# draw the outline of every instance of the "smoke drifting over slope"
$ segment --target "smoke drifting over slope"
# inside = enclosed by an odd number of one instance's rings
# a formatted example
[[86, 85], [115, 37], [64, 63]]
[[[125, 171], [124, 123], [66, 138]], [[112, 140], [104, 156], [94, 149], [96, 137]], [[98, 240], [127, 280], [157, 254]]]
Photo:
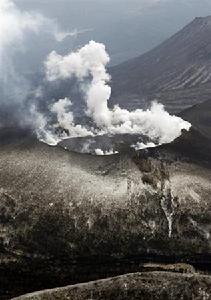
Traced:
[[[33, 89], [34, 89], [34, 83], [29, 78], [32, 71], [29, 66], [25, 71], [22, 62], [27, 63], [27, 58], [25, 58], [25, 54], [30, 55], [31, 43], [43, 38], [43, 36], [48, 37], [58, 43], [68, 36], [72, 36], [78, 34], [76, 30], [69, 32], [62, 31], [54, 20], [49, 19], [38, 13], [22, 11], [10, 0], [0, 0], [0, 102], [1, 106], [0, 113], [0, 127], [19, 125], [17, 126], [30, 126], [32, 121], [31, 109], [32, 103], [36, 101]], [[42, 69], [42, 65], [40, 65], [40, 69]]]
[[[18, 114], [19, 110], [24, 108], [25, 100], [30, 89], [30, 86], [28, 82], [21, 72], [16, 69], [14, 61], [14, 57], [16, 53], [25, 51], [24, 45], [24, 41], [28, 34], [37, 34], [40, 30], [44, 22], [44, 18], [40, 15], [35, 14], [35, 15], [19, 11], [12, 1], [6, 0], [1, 0], [0, 3], [0, 85], [1, 107], [1, 114], [5, 111], [13, 118], [15, 114], [13, 114], [13, 109], [16, 110], [16, 114]], [[4, 127], [4, 124], [0, 125]], [[1, 122], [2, 124], [2, 117]]]
[[[20, 52], [24, 52], [27, 48], [28, 38], [32, 34], [38, 37], [44, 32], [54, 37], [54, 39], [60, 42], [64, 38], [68, 36], [72, 36], [75, 32], [62, 32], [54, 21], [50, 20], [39, 14], [20, 11], [12, 1], [8, 0], [1, 0], [0, 5], [0, 63], [1, 67], [0, 78], [1, 114], [7, 113], [8, 117], [7, 122], [1, 117], [0, 126], [3, 127], [8, 126], [8, 121], [19, 126], [29, 126], [35, 130], [39, 139], [51, 145], [55, 145], [63, 139], [71, 137], [78, 137], [102, 135], [131, 134], [140, 134], [148, 137], [150, 143], [156, 145], [170, 142], [180, 135], [182, 129], [189, 130], [191, 125], [178, 117], [169, 115], [161, 104], [153, 103], [150, 109], [145, 110], [139, 109], [132, 111], [120, 108], [118, 105], [111, 109], [108, 104], [111, 95], [110, 76], [107, 72], [106, 67], [110, 60], [109, 56], [103, 44], [92, 41], [80, 49], [63, 56], [54, 51], [50, 53], [44, 64], [46, 73], [46, 81], [51, 82], [76, 79], [79, 84], [80, 88], [83, 93], [86, 106], [85, 114], [90, 121], [89, 125], [85, 124], [78, 124], [75, 120], [72, 108], [72, 103], [68, 96], [62, 99], [43, 99], [42, 101], [46, 103], [52, 102], [48, 107], [48, 111], [43, 112], [36, 102], [37, 98], [36, 95], [38, 90], [42, 98], [42, 82], [39, 89], [35, 91], [32, 83], [28, 80], [26, 75], [19, 69], [16, 66], [14, 57]], [[148, 146], [143, 143], [143, 148]]]
[[[78, 79], [84, 92], [84, 96], [87, 108], [86, 115], [92, 119], [95, 127], [89, 129], [93, 135], [100, 134], [138, 134], [148, 136], [150, 140], [156, 144], [168, 143], [178, 137], [183, 129], [189, 130], [191, 125], [187, 122], [178, 117], [169, 115], [161, 104], [153, 103], [150, 109], [146, 110], [138, 109], [133, 111], [129, 111], [116, 106], [112, 109], [107, 106], [111, 95], [111, 89], [109, 85], [110, 77], [106, 70], [106, 66], [110, 60], [103, 44], [90, 41], [89, 43], [77, 51], [64, 56], [58, 55], [55, 51], [50, 54], [46, 62], [46, 76], [49, 81], [64, 80], [74, 77]], [[64, 106], [61, 119], [61, 113], [57, 115], [58, 126], [68, 130], [71, 136], [77, 136], [77, 132], [73, 130], [74, 120], [71, 110], [71, 102], [64, 98], [54, 105], [53, 112], [57, 106], [57, 111], [63, 102]], [[84, 133], [86, 128], [80, 127]], [[78, 129], [76, 125], [74, 129]]]

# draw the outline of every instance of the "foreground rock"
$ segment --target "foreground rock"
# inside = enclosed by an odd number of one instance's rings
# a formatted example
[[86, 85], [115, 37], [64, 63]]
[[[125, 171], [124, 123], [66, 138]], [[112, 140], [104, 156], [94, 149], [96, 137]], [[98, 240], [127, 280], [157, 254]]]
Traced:
[[85, 300], [89, 299], [100, 300], [106, 300], [110, 299], [121, 300], [127, 300], [144, 299], [142, 300], [157, 299], [161, 300], [200, 299], [207, 300], [211, 298], [211, 278], [207, 276], [202, 276], [195, 274], [178, 274], [167, 272], [151, 272], [147, 273], [142, 273], [130, 274], [114, 278], [72, 286], [45, 291], [27, 295], [14, 299], [15, 300], [69, 300], [67, 299], [76, 300]]
[[29, 292], [108, 277], [141, 270], [141, 264], [148, 262], [189, 262], [197, 268], [209, 270], [211, 263], [211, 238], [211, 156], [210, 145], [207, 139], [194, 131], [190, 131], [170, 145], [137, 153], [127, 153], [105, 157], [98, 157], [73, 153], [58, 147], [49, 147], [26, 133], [2, 134], [0, 138], [0, 256], [0, 299], [8, 299]]

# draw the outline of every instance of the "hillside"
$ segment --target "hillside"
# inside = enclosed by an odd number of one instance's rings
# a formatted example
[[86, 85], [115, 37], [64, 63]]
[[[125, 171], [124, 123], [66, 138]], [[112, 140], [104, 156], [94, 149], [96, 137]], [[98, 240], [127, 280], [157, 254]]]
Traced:
[[202, 103], [195, 105], [192, 107], [185, 110], [180, 113], [180, 116], [184, 119], [188, 121], [196, 127], [201, 133], [210, 138], [211, 138], [211, 100], [209, 100]]
[[112, 91], [113, 89], [112, 100], [113, 103], [120, 103], [120, 105], [131, 108], [144, 107], [152, 100], [156, 99], [166, 105], [167, 109], [172, 112], [177, 113], [195, 104], [211, 99], [211, 89], [210, 85], [211, 79], [211, 16], [203, 18], [196, 18], [189, 24], [169, 39], [157, 47], [143, 55], [128, 61], [110, 69], [112, 80]]
[[207, 143], [207, 139], [195, 132], [185, 133], [172, 144], [136, 153], [128, 153], [99, 157], [74, 153], [58, 147], [51, 147], [39, 142], [27, 131], [20, 132], [16, 130], [8, 129], [0, 133], [0, 194], [1, 198], [0, 209], [0, 284], [0, 299], [8, 299], [28, 292], [94, 280], [139, 271], [143, 262], [164, 262], [171, 263], [184, 261], [209, 272], [211, 268], [210, 258], [211, 252], [210, 238], [211, 230], [210, 218], [211, 212], [210, 189], [211, 172], [209, 147], [194, 147], [198, 144], [203, 145]]

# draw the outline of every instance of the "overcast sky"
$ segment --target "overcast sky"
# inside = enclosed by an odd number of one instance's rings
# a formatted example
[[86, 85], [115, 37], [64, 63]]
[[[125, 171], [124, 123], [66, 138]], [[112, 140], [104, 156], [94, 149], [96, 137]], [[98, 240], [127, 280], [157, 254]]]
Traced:
[[63, 50], [71, 49], [87, 42], [91, 39], [105, 43], [112, 57], [112, 65], [142, 53], [152, 48], [170, 36], [196, 17], [211, 15], [211, 0], [15, 0], [15, 3], [22, 9], [38, 11], [49, 17], [56, 19], [63, 29], [68, 30], [86, 30], [77, 37], [67, 39], [63, 44]]

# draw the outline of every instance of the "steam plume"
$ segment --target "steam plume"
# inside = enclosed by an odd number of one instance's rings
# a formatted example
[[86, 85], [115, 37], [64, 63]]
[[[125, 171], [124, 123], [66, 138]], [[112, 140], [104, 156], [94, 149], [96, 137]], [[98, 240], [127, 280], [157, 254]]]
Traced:
[[[34, 111], [31, 104], [37, 100], [32, 95], [34, 84], [25, 74], [24, 68], [19, 68], [17, 62], [21, 60], [19, 58], [23, 53], [29, 49], [28, 47], [30, 44], [29, 39], [33, 37], [39, 38], [43, 34], [52, 38], [60, 42], [68, 36], [74, 36], [81, 33], [76, 30], [69, 32], [65, 32], [61, 30], [56, 22], [38, 13], [24, 11], [19, 9], [12, 0], [0, 0], [0, 90], [1, 108], [0, 112], [1, 116], [0, 125], [1, 127], [17, 125], [22, 126], [30, 126], [32, 118], [38, 114], [29, 115]], [[31, 73], [31, 69], [27, 69], [26, 74]], [[5, 112], [9, 117], [5, 121]], [[36, 120], [32, 120], [36, 124]], [[38, 124], [40, 120], [38, 117]], [[42, 65], [40, 65], [41, 70]]]
[[[85, 99], [87, 107], [86, 114], [92, 118], [98, 129], [98, 134], [140, 134], [148, 136], [151, 141], [156, 144], [169, 143], [180, 135], [182, 129], [190, 130], [191, 124], [176, 116], [172, 116], [164, 109], [163, 105], [157, 103], [153, 103], [150, 109], [144, 110], [140, 109], [129, 111], [116, 106], [109, 110], [108, 103], [111, 93], [111, 89], [109, 85], [110, 77], [106, 70], [106, 66], [110, 60], [103, 44], [92, 41], [76, 52], [73, 52], [65, 56], [58, 55], [55, 51], [50, 54], [45, 64], [46, 68], [46, 74], [49, 81], [61, 80], [76, 77], [82, 85], [85, 80], [90, 80], [87, 88], [85, 92]], [[63, 126], [67, 128], [69, 123], [72, 124], [73, 120], [72, 115], [68, 118], [63, 118]]]
[[[69, 135], [73, 137], [93, 135], [91, 131], [89, 131], [84, 127], [80, 125], [75, 125], [74, 122], [74, 118], [73, 113], [68, 109], [71, 108], [72, 102], [67, 98], [63, 99], [61, 99], [57, 102], [53, 104], [51, 108], [51, 112], [56, 114], [58, 122], [55, 127], [60, 127], [63, 129], [68, 131]], [[64, 134], [63, 134], [64, 139], [68, 135]]]
[[19, 11], [13, 2], [9, 0], [1, 0], [0, 3], [0, 86], [1, 106], [7, 106], [7, 107], [11, 106], [16, 105], [17, 109], [16, 114], [20, 106], [26, 98], [26, 96], [29, 92], [29, 86], [27, 80], [16, 69], [14, 62], [14, 57], [17, 52], [23, 52], [24, 48], [23, 43], [24, 39], [29, 32], [34, 34], [38, 33], [43, 24], [44, 20], [41, 15], [35, 14], [30, 14], [25, 12]]
[[49, 56], [46, 63], [46, 69], [47, 79], [51, 81], [70, 78], [74, 76], [75, 77], [82, 81], [90, 76], [93, 78], [88, 88], [86, 96], [87, 110], [87, 115], [93, 118], [98, 126], [110, 125], [111, 121], [111, 114], [107, 106], [107, 101], [109, 100], [111, 93], [111, 88], [107, 84], [110, 78], [106, 71], [105, 67], [110, 60], [108, 55], [105, 50], [105, 46], [101, 44], [91, 41], [91, 42], [76, 52], [71, 53], [68, 55], [63, 57], [59, 55], [54, 51]]

